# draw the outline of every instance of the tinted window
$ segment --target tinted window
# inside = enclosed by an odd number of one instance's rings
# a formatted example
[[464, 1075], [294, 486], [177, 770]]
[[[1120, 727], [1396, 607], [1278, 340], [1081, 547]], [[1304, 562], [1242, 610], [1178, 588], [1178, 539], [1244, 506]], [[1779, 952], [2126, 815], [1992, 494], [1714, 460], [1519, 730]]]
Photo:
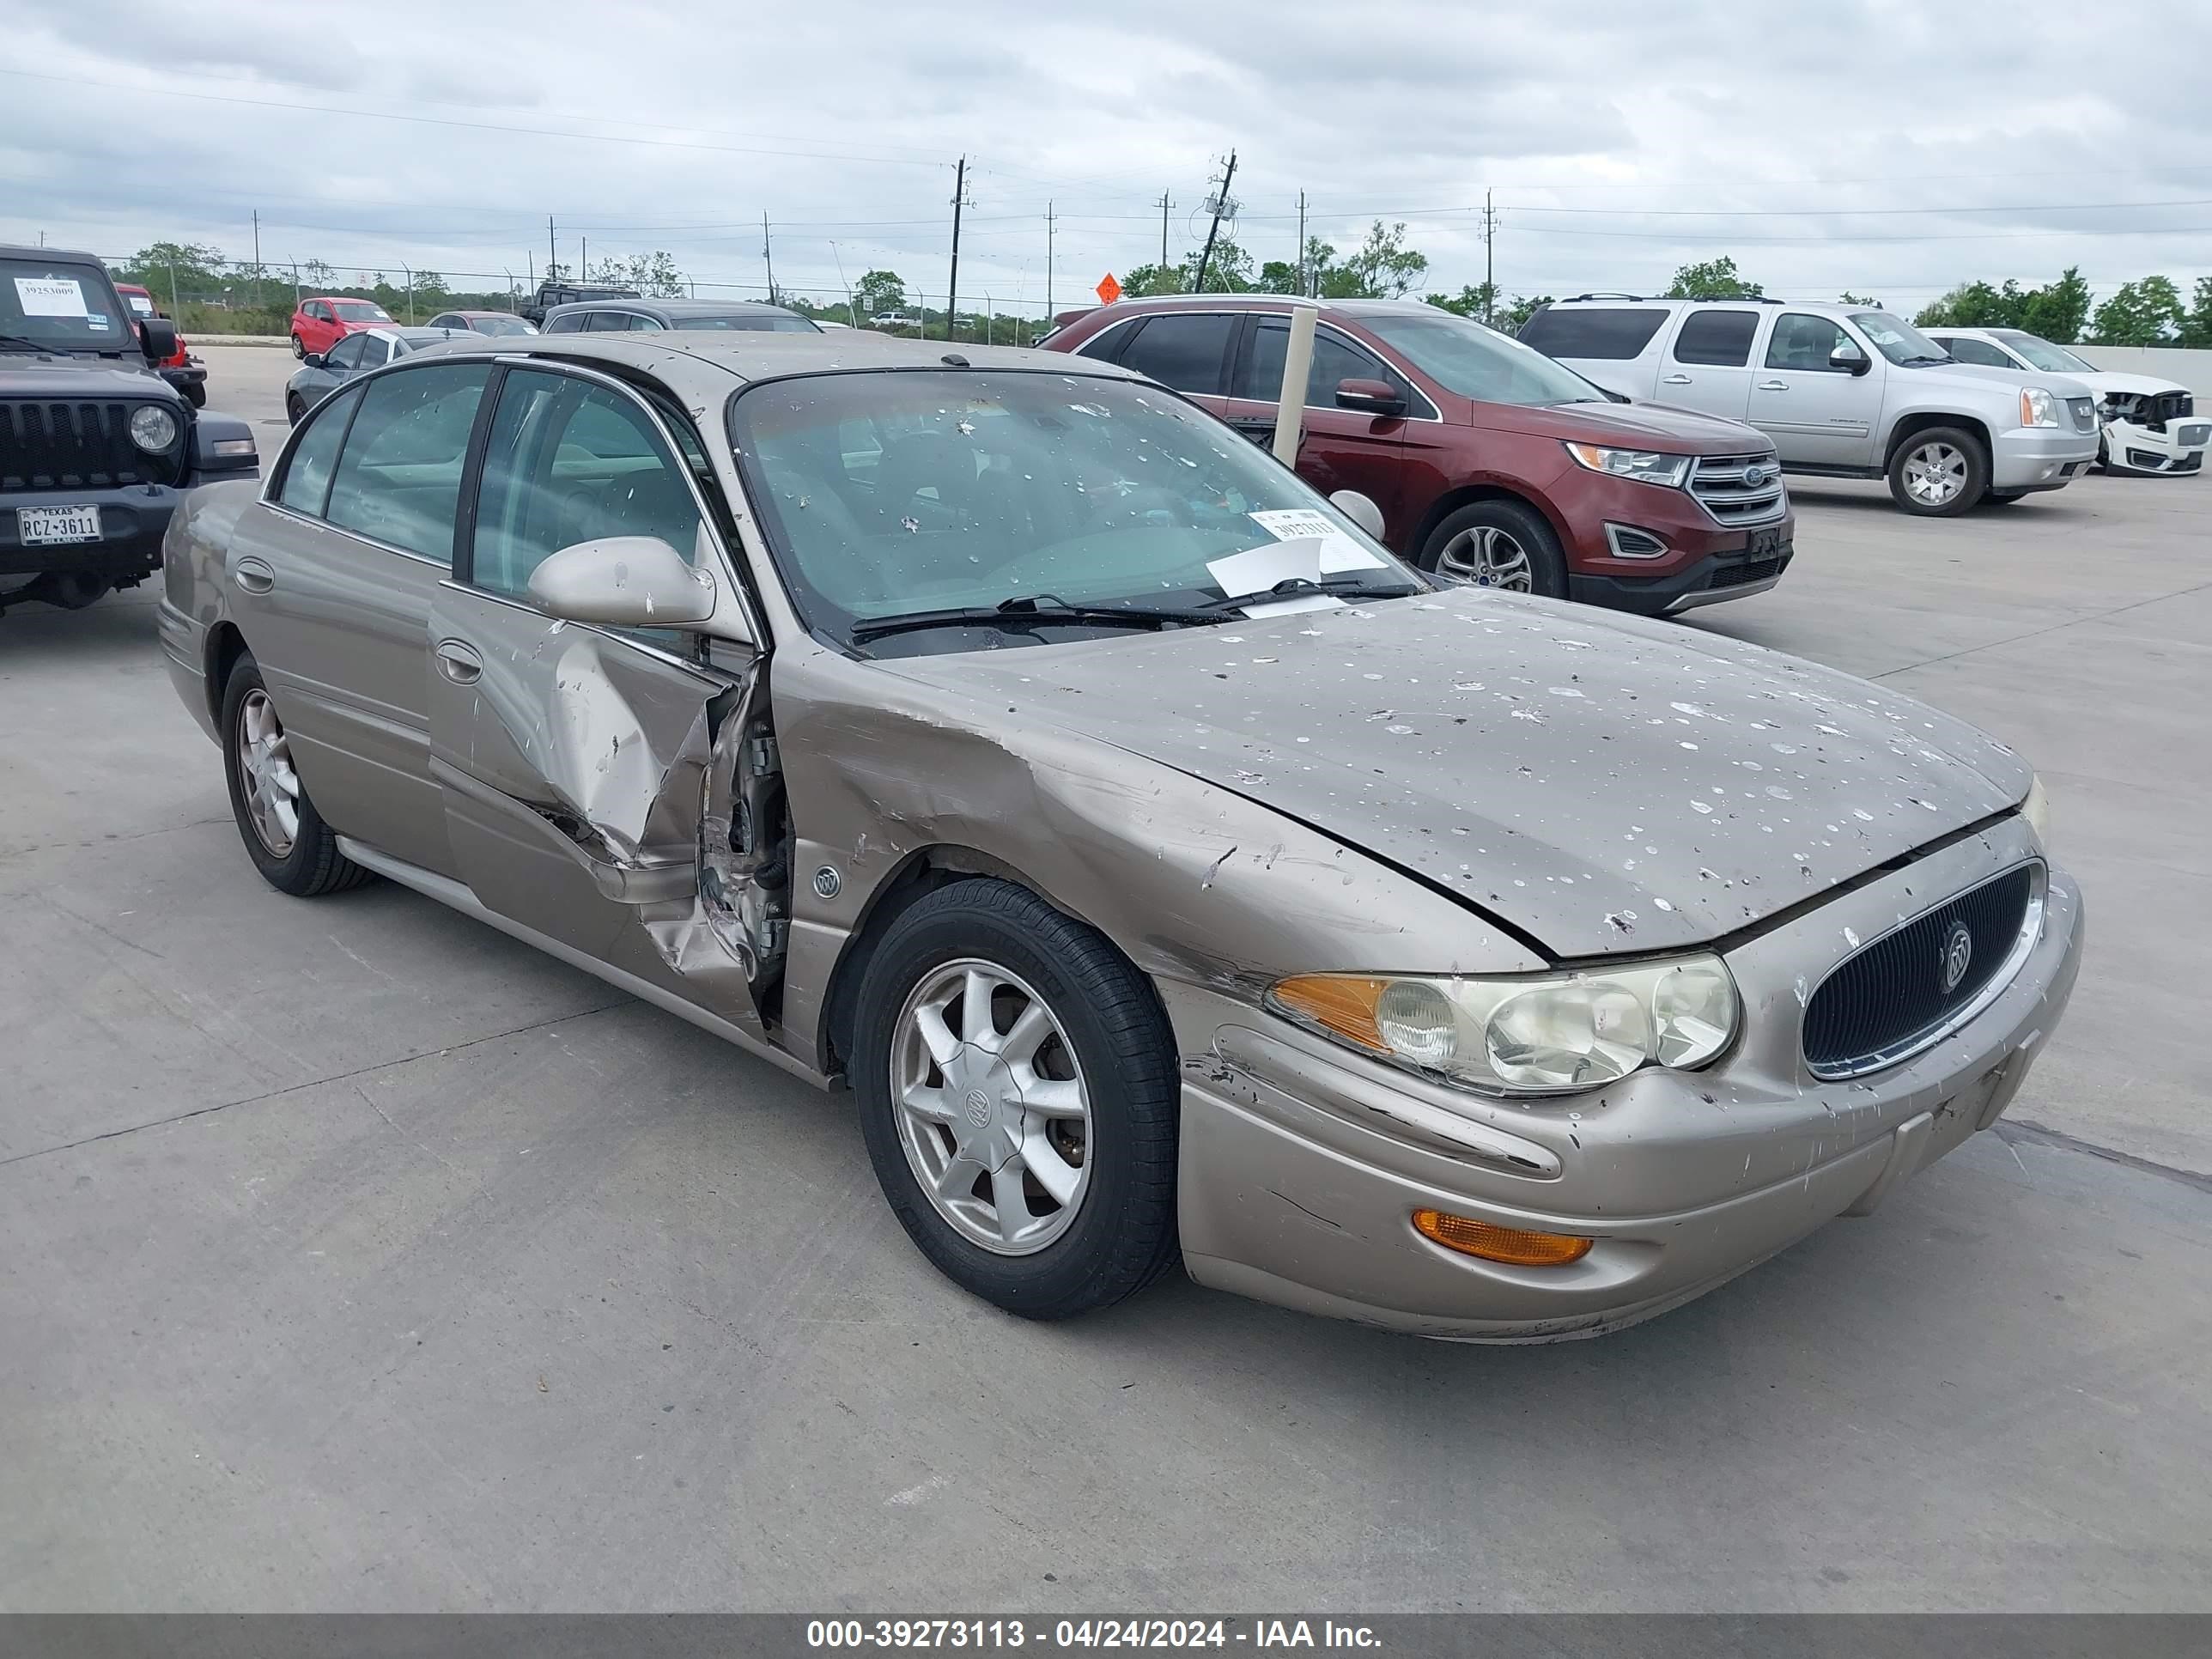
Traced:
[[307, 422], [288, 461], [278, 501], [289, 509], [319, 518], [323, 514], [334, 461], [353, 411], [361, 400], [362, 390], [354, 388], [332, 398], [308, 416]]
[[1237, 319], [1224, 313], [1154, 315], [1139, 325], [1136, 337], [1120, 355], [1121, 363], [1173, 389], [1200, 395], [1218, 395], [1222, 390], [1224, 362]]
[[1766, 368], [1839, 372], [1831, 370], [1830, 356], [1848, 338], [1839, 325], [1826, 318], [1801, 313], [1786, 313], [1778, 319], [1765, 361]]
[[2003, 368], [2012, 368], [2017, 367], [2004, 352], [1996, 346], [1977, 339], [1939, 337], [1938, 343], [1945, 347], [1954, 359], [1961, 362]]
[[641, 326], [640, 319], [627, 313], [611, 311], [600, 311], [590, 314], [587, 326], [590, 331], [628, 331]]
[[1719, 366], [1743, 366], [1747, 364], [1759, 319], [1759, 313], [1747, 311], [1693, 311], [1684, 322], [1674, 346], [1672, 356], [1677, 362]]
[[588, 313], [570, 313], [548, 319], [542, 331], [549, 335], [582, 331]]
[[1636, 358], [1653, 339], [1669, 313], [1659, 309], [1603, 308], [1578, 307], [1550, 308], [1536, 313], [1520, 330], [1516, 337], [1555, 358], [1620, 361]]
[[468, 441], [489, 369], [483, 364], [430, 365], [376, 380], [362, 388], [362, 401], [333, 477], [326, 516], [331, 522], [378, 541], [444, 562], [450, 557], [456, 505]]
[[532, 370], [510, 372], [494, 415], [480, 486], [470, 578], [480, 587], [516, 597], [526, 595], [530, 575], [551, 553], [580, 542], [611, 536], [657, 536], [688, 560], [693, 558], [702, 521], [684, 473], [645, 415], [626, 398], [576, 378]]
[[[1076, 354], [1109, 362], [1118, 361], [1122, 349], [1128, 344], [1142, 324], [1108, 325], [1076, 348]], [[887, 325], [895, 319], [879, 319], [876, 320], [878, 326]], [[903, 319], [897, 319], [903, 327]]]
[[[1406, 381], [1379, 358], [1326, 327], [1316, 329], [1304, 400], [1306, 406], [1334, 408], [1337, 385], [1345, 379], [1382, 380], [1406, 397], [1411, 392]], [[1237, 396], [1269, 403], [1279, 401], [1289, 333], [1287, 321], [1270, 318], [1261, 320], [1239, 377]]]

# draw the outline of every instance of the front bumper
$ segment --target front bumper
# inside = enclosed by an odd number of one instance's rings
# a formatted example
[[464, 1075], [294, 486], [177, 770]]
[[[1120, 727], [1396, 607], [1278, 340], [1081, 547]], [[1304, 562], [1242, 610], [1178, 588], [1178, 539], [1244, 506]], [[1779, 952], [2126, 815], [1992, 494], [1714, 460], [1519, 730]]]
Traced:
[[[118, 489], [82, 489], [10, 493], [0, 498], [0, 575], [23, 574], [90, 575], [119, 586], [133, 585], [161, 568], [162, 539], [184, 491], [173, 487], [148, 484]], [[96, 504], [100, 511], [100, 538], [98, 542], [27, 545], [21, 539], [16, 507], [64, 507]]]
[[[1548, 506], [1554, 523], [1561, 528], [1571, 599], [1650, 617], [1764, 591], [1778, 581], [1792, 550], [1795, 523], [1785, 494], [1776, 515], [1754, 524], [1726, 524], [1717, 520], [1686, 489], [1668, 489], [1575, 468], [1552, 481]], [[1635, 548], [1643, 556], [1625, 556], [1622, 548]]]
[[[1744, 547], [1702, 557], [1662, 575], [1572, 573], [1569, 578], [1569, 595], [1575, 600], [1643, 616], [1668, 615], [1769, 591], [1778, 583], [1795, 554], [1787, 538], [1778, 550], [1753, 556]], [[1747, 532], [1735, 532], [1734, 538], [1740, 543], [1748, 540]], [[1786, 520], [1781, 528], [1786, 539], [1791, 527]]]
[[1993, 441], [1990, 489], [2009, 495], [2062, 488], [2094, 460], [2098, 439], [2095, 431], [2084, 434], [2063, 428], [2015, 428], [1996, 433]]
[[2106, 470], [2151, 473], [2191, 472], [2202, 470], [2207, 447], [2212, 447], [2212, 416], [2192, 416], [2167, 422], [2162, 430], [2118, 419], [2109, 420], [2105, 425]]
[[[2051, 873], [2040, 936], [2014, 979], [1984, 1012], [1929, 1050], [1866, 1079], [1823, 1085], [1802, 1068], [1799, 992], [1847, 953], [1844, 929], [1868, 938], [2038, 851], [2024, 824], [2011, 818], [1729, 951], [1747, 1011], [1747, 1030], [1724, 1060], [1697, 1074], [1650, 1071], [1584, 1096], [1527, 1104], [1485, 1099], [1377, 1066], [1210, 988], [1162, 987], [1184, 1058], [1180, 1226], [1186, 1266], [1199, 1282], [1291, 1307], [1425, 1335], [1491, 1341], [1541, 1341], [1598, 1334], [1677, 1306], [1777, 1253], [1841, 1213], [1867, 1213], [1901, 1180], [1936, 1160], [2003, 1112], [2070, 996], [2081, 950], [2081, 902], [2069, 878]], [[1443, 1249], [1412, 1230], [1411, 1212], [1428, 1206], [1506, 1227], [1596, 1237], [1590, 1253], [1565, 1267], [1511, 1267]]]

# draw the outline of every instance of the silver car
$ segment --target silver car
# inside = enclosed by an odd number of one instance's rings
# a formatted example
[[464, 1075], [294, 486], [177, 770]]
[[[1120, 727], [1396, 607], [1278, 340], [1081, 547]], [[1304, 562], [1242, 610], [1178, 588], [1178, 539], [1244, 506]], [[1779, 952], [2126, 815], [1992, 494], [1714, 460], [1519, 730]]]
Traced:
[[384, 876], [507, 932], [817, 1084], [850, 1087], [881, 1188], [920, 1249], [963, 1287], [1023, 1316], [1062, 1317], [1116, 1301], [1170, 1270], [1265, 1300], [1433, 1335], [1510, 1341], [1594, 1334], [1680, 1304], [1887, 1191], [2002, 1114], [2070, 994], [2081, 940], [2081, 900], [2045, 854], [2039, 788], [2020, 757], [1975, 729], [1869, 684], [1731, 641], [1485, 590], [1436, 591], [1374, 541], [1360, 498], [1323, 499], [1230, 428], [1127, 370], [1080, 358], [851, 333], [661, 340], [621, 334], [431, 348], [342, 387], [297, 428], [266, 483], [198, 491], [169, 535], [161, 635], [179, 695], [220, 747], [246, 853], [281, 891], [313, 897]]

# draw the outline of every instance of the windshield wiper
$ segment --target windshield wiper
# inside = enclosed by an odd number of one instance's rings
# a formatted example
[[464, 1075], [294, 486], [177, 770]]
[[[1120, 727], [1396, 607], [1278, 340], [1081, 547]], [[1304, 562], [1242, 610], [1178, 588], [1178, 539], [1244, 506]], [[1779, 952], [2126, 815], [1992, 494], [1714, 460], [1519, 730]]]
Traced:
[[1316, 595], [1338, 599], [1379, 599], [1404, 597], [1422, 590], [1418, 587], [1380, 585], [1369, 578], [1346, 573], [1322, 577], [1319, 581], [1301, 576], [1288, 577], [1265, 590], [1202, 601], [1201, 609], [1207, 611], [1220, 611]]
[[1917, 355], [1896, 361], [1899, 366], [1939, 365], [1958, 361], [1948, 356], [1937, 356]]
[[957, 607], [860, 621], [849, 632], [853, 641], [861, 643], [896, 634], [945, 626], [974, 626], [1033, 629], [1042, 623], [1082, 623], [1158, 628], [1170, 624], [1195, 625], [1217, 623], [1224, 619], [1206, 611], [1135, 606], [1073, 605], [1049, 593], [1010, 599], [994, 607]]

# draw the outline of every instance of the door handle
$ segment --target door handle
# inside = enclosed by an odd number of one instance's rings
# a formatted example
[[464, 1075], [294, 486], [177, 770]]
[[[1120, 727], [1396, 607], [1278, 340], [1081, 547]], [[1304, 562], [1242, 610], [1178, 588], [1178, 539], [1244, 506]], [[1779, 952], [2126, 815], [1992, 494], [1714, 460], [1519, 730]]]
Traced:
[[275, 586], [275, 576], [272, 568], [257, 557], [246, 556], [240, 559], [233, 569], [233, 580], [238, 587], [249, 593], [260, 594], [269, 592]]
[[1681, 373], [1674, 373], [1662, 377], [1661, 384], [1672, 385], [1685, 385], [1692, 383], [1691, 375]]
[[1764, 391], [1780, 391], [1788, 389], [1787, 382], [1778, 380], [1771, 380], [1758, 383], [1757, 389]]
[[459, 641], [448, 640], [441, 642], [434, 650], [441, 672], [455, 684], [472, 684], [481, 678], [483, 669], [482, 660], [474, 650]]

